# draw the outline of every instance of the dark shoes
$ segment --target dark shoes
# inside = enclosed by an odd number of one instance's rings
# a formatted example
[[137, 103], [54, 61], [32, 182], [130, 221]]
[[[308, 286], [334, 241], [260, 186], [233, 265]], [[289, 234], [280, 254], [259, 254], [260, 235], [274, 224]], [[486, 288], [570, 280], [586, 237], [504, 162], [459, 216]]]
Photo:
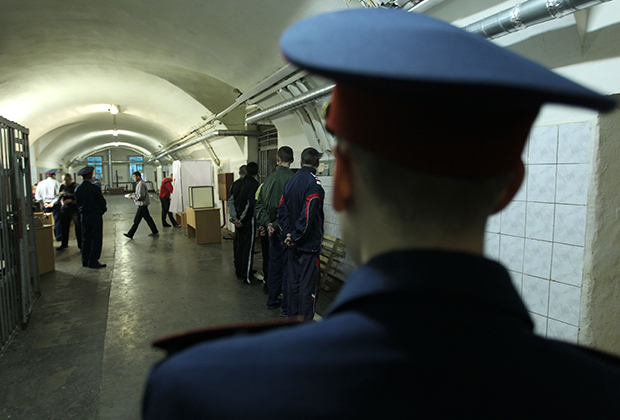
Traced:
[[172, 226], [175, 228], [181, 228], [181, 225], [177, 224]]
[[158, 231], [157, 233], [151, 233], [147, 236], [154, 237], [158, 237], [159, 235]]
[[134, 238], [127, 233], [123, 233], [124, 236], [130, 239], [132, 239]]
[[56, 251], [62, 251], [68, 248], [68, 246], [66, 245], [61, 245], [61, 246], [56, 248]]
[[172, 226], [168, 224], [165, 224], [161, 225], [165, 228], [170, 227]]
[[275, 305], [267, 305], [267, 309], [272, 310], [273, 310], [277, 309], [281, 307], [281, 302], [282, 301], [278, 300]]
[[92, 269], [97, 269], [104, 268], [108, 265], [104, 264], [98, 263], [95, 265], [89, 265], [88, 267]]

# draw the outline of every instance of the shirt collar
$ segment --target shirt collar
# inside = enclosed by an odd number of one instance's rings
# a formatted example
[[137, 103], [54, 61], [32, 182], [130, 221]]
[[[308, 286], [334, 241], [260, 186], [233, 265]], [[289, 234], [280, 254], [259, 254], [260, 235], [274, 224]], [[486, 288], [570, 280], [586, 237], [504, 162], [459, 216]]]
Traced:
[[363, 297], [398, 291], [433, 291], [461, 295], [465, 299], [471, 299], [502, 307], [524, 319], [533, 327], [526, 309], [512, 284], [508, 271], [501, 265], [478, 255], [434, 250], [409, 250], [389, 252], [374, 258], [354, 272], [348, 279], [330, 309], [329, 313], [337, 312], [343, 305]]

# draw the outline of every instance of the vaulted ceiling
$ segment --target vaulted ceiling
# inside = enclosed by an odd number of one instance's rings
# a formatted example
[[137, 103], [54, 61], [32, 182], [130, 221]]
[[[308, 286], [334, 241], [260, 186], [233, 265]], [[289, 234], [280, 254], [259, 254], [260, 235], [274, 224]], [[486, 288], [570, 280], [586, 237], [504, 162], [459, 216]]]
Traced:
[[[116, 142], [130, 145], [136, 150], [151, 153], [182, 136], [205, 119], [229, 106], [239, 96], [286, 65], [278, 50], [278, 38], [287, 26], [304, 17], [326, 11], [361, 6], [357, 0], [109, 0], [105, 2], [76, 0], [0, 0], [0, 115], [29, 128], [38, 166], [53, 167], [78, 155], [84, 155]], [[618, 16], [611, 22], [601, 23], [609, 13], [598, 13], [599, 26], [616, 28], [603, 34], [595, 32], [581, 41], [581, 51], [572, 51], [573, 42], [565, 43], [567, 50], [559, 48], [565, 38], [579, 36], [579, 20], [573, 17], [521, 34], [510, 35], [504, 43], [549, 65], [571, 65], [581, 60], [616, 59], [619, 55]], [[426, 0], [419, 5], [422, 11], [461, 26], [520, 2], [495, 0]], [[112, 137], [113, 117], [108, 111], [109, 104], [120, 104], [120, 113], [115, 117], [119, 136]], [[595, 42], [606, 43], [607, 47], [588, 50]], [[545, 42], [532, 42], [532, 36], [545, 37]]]

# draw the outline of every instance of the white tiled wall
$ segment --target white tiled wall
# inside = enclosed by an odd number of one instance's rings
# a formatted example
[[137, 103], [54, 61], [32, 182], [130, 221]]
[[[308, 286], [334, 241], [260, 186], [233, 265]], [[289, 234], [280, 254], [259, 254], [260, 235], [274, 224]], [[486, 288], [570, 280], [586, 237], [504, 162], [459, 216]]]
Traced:
[[[325, 234], [342, 239], [338, 213], [332, 208], [333, 182], [333, 176], [319, 176], [319, 178], [325, 191], [324, 213], [325, 217], [324, 230]], [[343, 262], [339, 267], [339, 268], [343, 270], [347, 277], [355, 268], [355, 264], [347, 255]]]
[[512, 203], [503, 211], [490, 219], [486, 229], [485, 254], [490, 258], [500, 261], [509, 269], [513, 282], [524, 300], [534, 320], [536, 332], [541, 335], [577, 343], [583, 265], [590, 152], [591, 122], [534, 127], [523, 157], [527, 167], [524, 184]]

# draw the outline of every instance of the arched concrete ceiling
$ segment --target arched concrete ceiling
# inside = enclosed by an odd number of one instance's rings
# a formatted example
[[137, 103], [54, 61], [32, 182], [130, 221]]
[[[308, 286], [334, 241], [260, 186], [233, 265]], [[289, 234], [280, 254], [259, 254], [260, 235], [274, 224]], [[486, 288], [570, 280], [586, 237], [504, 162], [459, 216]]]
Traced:
[[[251, 88], [284, 65], [278, 49], [278, 37], [287, 26], [303, 17], [324, 11], [349, 7], [343, 0], [243, 0], [225, 1], [109, 0], [105, 2], [74, 0], [0, 0], [0, 114], [29, 128], [38, 159], [37, 165], [50, 167], [114, 141], [125, 141], [151, 152], [184, 134], [202, 121], [202, 117], [221, 111], [233, 102], [239, 94]], [[112, 118], [106, 104], [119, 104], [122, 112], [116, 117], [120, 138], [111, 137]], [[359, 7], [355, 1], [349, 6]]]

